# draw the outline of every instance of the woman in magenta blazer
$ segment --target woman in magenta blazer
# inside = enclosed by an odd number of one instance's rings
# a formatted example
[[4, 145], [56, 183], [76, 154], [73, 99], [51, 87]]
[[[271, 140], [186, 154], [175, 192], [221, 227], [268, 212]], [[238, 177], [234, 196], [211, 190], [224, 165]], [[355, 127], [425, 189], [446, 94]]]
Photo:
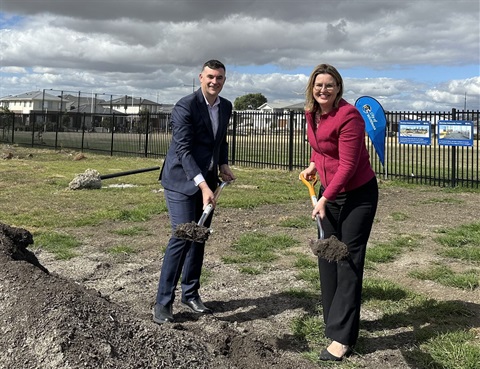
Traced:
[[375, 174], [371, 167], [365, 143], [365, 124], [358, 110], [342, 98], [343, 92], [343, 78], [333, 66], [326, 64], [320, 64], [315, 68], [310, 76], [306, 90], [306, 104], [305, 109], [308, 139], [312, 149], [310, 164], [301, 174], [309, 180], [316, 174], [320, 180], [321, 185], [317, 203], [311, 217], [320, 216], [325, 238], [334, 235], [348, 246], [350, 256], [346, 261], [330, 262], [319, 257], [318, 261], [321, 286], [321, 295], [326, 336], [332, 339], [331, 343], [320, 355], [320, 360], [331, 361], [339, 361], [350, 354], [358, 338], [360, 314], [362, 285], [366, 248], [376, 211], [378, 200], [378, 188]]

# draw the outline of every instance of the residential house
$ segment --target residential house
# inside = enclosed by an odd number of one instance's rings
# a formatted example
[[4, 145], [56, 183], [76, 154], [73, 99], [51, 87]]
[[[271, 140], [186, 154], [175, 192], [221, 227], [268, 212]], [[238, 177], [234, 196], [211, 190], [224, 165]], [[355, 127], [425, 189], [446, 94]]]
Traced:
[[[103, 126], [111, 125], [103, 122], [107, 115], [115, 114], [115, 127], [121, 127], [121, 131], [139, 131], [140, 127], [141, 115], [147, 112], [156, 115], [150, 120], [151, 128], [163, 130], [167, 129], [169, 117], [159, 113], [171, 113], [174, 105], [168, 104], [161, 104], [139, 97], [134, 97], [126, 95], [113, 100], [113, 95], [100, 94], [64, 94], [62, 90], [61, 95], [56, 96], [51, 93], [51, 90], [29, 92], [13, 96], [7, 96], [0, 99], [0, 107], [4, 107], [13, 113], [20, 115], [17, 127], [23, 126], [28, 127], [31, 119], [42, 123], [51, 122], [50, 124], [57, 122], [59, 111], [72, 115], [62, 117], [62, 125], [66, 129], [78, 129], [82, 126], [89, 130], [95, 130]], [[103, 99], [98, 96], [110, 96], [110, 99]], [[79, 118], [78, 113], [82, 114], [83, 118]]]
[[127, 116], [123, 126], [123, 130], [128, 132], [143, 131], [145, 126], [145, 122], [142, 122], [145, 113], [150, 113], [149, 129], [152, 131], [168, 131], [169, 117], [174, 105], [170, 104], [160, 104], [147, 99], [125, 95], [120, 98], [105, 101], [100, 104], [104, 107], [108, 107], [113, 110], [122, 112]]
[[[266, 113], [272, 113], [270, 114], [266, 114], [264, 125], [269, 127], [273, 131], [288, 131], [290, 122], [290, 111], [299, 112], [303, 112], [304, 108], [304, 103], [293, 104], [277, 103], [269, 103], [267, 102], [258, 107], [257, 110]], [[294, 129], [301, 128], [301, 124], [297, 123], [298, 118], [298, 114], [294, 114]]]
[[122, 127], [126, 125], [126, 114], [103, 106], [99, 103], [92, 105], [90, 101], [77, 107], [71, 106], [69, 111], [67, 111], [65, 116], [69, 117], [69, 123], [67, 124], [68, 128], [78, 130], [82, 128], [90, 132], [110, 132], [112, 123], [112, 114], [116, 117], [115, 124], [116, 127]]
[[51, 112], [58, 112], [61, 108], [61, 98], [41, 91], [33, 91], [17, 95], [2, 97], [0, 100], [0, 106], [7, 108], [14, 113], [20, 114], [41, 113], [50, 111]]
[[44, 91], [33, 91], [17, 95], [7, 96], [0, 99], [0, 106], [6, 108], [11, 112], [20, 115], [16, 120], [16, 127], [29, 127], [32, 120], [38, 123], [45, 123], [48, 121], [56, 121], [56, 115], [61, 109], [62, 102], [61, 98], [48, 93]]
[[108, 100], [106, 100], [100, 104], [103, 106], [107, 106], [114, 110], [121, 111], [125, 114], [130, 115], [137, 115], [143, 112], [148, 112], [154, 114], [166, 112], [171, 112], [173, 105], [167, 104], [160, 104], [147, 99], [125, 95], [120, 98]]

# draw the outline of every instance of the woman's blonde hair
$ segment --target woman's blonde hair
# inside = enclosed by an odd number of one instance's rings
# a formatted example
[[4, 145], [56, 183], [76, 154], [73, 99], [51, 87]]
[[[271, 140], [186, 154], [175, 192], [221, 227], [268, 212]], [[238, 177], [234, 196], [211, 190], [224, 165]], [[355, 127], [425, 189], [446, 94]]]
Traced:
[[320, 64], [314, 68], [309, 78], [305, 91], [306, 100], [305, 105], [305, 110], [310, 112], [314, 112], [321, 111], [321, 108], [317, 101], [314, 98], [313, 93], [313, 89], [316, 77], [320, 74], [328, 74], [332, 76], [339, 87], [339, 90], [333, 105], [334, 108], [337, 108], [340, 101], [343, 95], [343, 80], [340, 74], [336, 68], [328, 64]]

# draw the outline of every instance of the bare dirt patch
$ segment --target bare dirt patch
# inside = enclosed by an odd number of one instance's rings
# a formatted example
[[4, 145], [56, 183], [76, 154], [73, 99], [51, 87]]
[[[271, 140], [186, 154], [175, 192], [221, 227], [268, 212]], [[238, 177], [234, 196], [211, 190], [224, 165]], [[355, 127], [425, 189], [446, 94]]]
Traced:
[[[210, 316], [196, 315], [184, 309], [177, 301], [174, 305], [175, 324], [160, 326], [153, 323], [151, 316], [162, 258], [162, 250], [170, 235], [168, 215], [164, 214], [140, 225], [146, 229], [141, 237], [122, 236], [111, 231], [128, 227], [120, 222], [94, 227], [68, 230], [84, 243], [76, 257], [67, 261], [55, 260], [52, 255], [29, 245], [28, 232], [16, 229], [0, 231], [0, 368], [126, 368], [205, 368], [214, 369], [243, 368], [309, 369], [323, 365], [307, 360], [300, 352], [308, 350], [307, 344], [292, 335], [291, 326], [292, 319], [307, 313], [314, 315], [319, 298], [295, 298], [283, 293], [292, 288], [304, 288], [306, 283], [298, 279], [291, 252], [303, 253], [314, 258], [309, 247], [309, 240], [315, 236], [315, 229], [293, 229], [279, 226], [280, 220], [311, 213], [311, 203], [301, 203], [245, 209], [222, 209], [220, 204], [212, 224], [214, 233], [209, 237], [204, 267], [207, 278], [201, 289], [202, 300], [216, 312]], [[480, 293], [445, 287], [433, 282], [416, 280], [408, 276], [409, 270], [441, 260], [437, 252], [440, 246], [434, 241], [437, 229], [477, 221], [480, 210], [479, 194], [470, 193], [446, 193], [434, 188], [412, 189], [382, 186], [379, 208], [371, 239], [371, 247], [401, 235], [421, 235], [420, 246], [406, 252], [396, 261], [367, 270], [366, 277], [380, 277], [393, 281], [436, 300], [465, 302], [475, 315], [471, 322], [474, 327], [480, 328]], [[238, 266], [223, 264], [221, 257], [229, 253], [232, 243], [246, 232], [288, 234], [299, 240], [299, 244], [285, 252], [260, 275], [248, 275], [240, 272]], [[369, 349], [348, 358], [355, 366], [367, 368], [414, 368], [404, 354], [414, 340], [408, 327], [378, 328], [378, 338], [365, 340], [363, 345]], [[105, 252], [109, 246], [130, 243], [139, 251], [135, 254], [115, 255]], [[377, 313], [363, 309], [362, 324], [374, 323], [380, 318]], [[460, 270], [466, 266], [459, 261], [450, 262]], [[403, 220], [394, 219], [395, 212], [404, 214]]]

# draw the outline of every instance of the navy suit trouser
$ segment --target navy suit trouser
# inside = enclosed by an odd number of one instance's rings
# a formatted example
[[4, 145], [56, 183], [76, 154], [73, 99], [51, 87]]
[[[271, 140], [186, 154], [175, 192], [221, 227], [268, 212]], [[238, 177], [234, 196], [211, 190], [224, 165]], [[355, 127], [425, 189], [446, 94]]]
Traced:
[[[187, 301], [199, 297], [200, 279], [204, 257], [205, 243], [193, 242], [178, 238], [173, 235], [177, 225], [181, 224], [190, 223], [193, 221], [198, 222], [203, 211], [203, 201], [202, 194], [200, 190], [195, 194], [191, 196], [186, 195], [170, 190], [165, 190], [164, 192], [171, 223], [172, 231], [172, 235], [167, 246], [163, 260], [157, 291], [156, 303], [165, 306], [172, 304], [175, 298], [175, 289], [181, 276], [182, 301]], [[213, 211], [203, 225], [209, 227], [211, 223]], [[215, 188], [211, 178], [207, 178], [211, 189]]]
[[377, 207], [378, 199], [378, 187], [376, 177], [358, 189], [339, 194], [335, 201], [327, 201], [326, 216], [322, 221], [322, 225], [326, 238], [334, 235], [347, 245], [350, 256], [346, 261], [332, 262], [319, 258], [319, 266], [323, 314], [325, 325], [325, 335], [330, 338], [345, 345], [355, 346], [359, 333], [359, 327], [363, 276], [367, 242], [369, 238]]

